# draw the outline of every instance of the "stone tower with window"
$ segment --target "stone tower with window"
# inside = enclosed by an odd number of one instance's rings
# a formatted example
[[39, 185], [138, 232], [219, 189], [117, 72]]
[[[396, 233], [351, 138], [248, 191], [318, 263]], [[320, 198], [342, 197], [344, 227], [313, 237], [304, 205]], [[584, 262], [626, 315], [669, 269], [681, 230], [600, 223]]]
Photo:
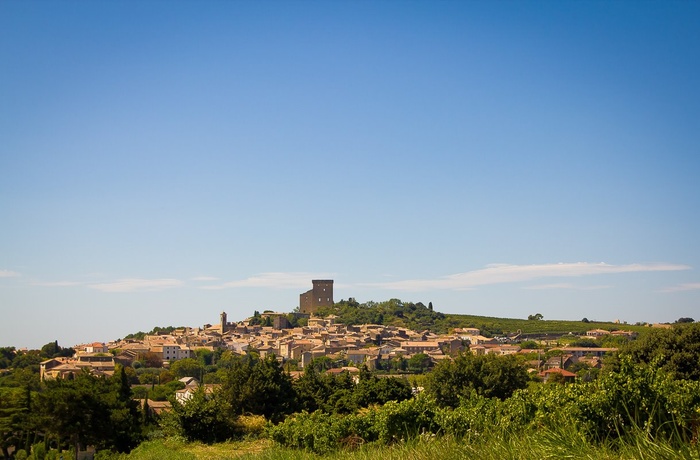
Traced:
[[220, 315], [220, 333], [223, 335], [227, 330], [228, 325], [226, 312], [222, 312]]
[[315, 314], [319, 307], [331, 306], [334, 304], [333, 297], [333, 280], [312, 280], [313, 287], [314, 288], [300, 295], [300, 312], [306, 314]]

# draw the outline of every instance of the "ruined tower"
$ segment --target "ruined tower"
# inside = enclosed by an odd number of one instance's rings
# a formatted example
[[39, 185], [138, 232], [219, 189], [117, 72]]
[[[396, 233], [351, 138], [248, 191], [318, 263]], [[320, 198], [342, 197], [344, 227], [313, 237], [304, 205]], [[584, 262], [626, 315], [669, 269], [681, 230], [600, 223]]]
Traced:
[[226, 332], [227, 328], [227, 316], [226, 312], [222, 312], [220, 315], [220, 332], [222, 335]]
[[314, 288], [300, 295], [300, 313], [313, 314], [317, 311], [319, 307], [330, 306], [334, 305], [333, 296], [333, 280], [312, 280], [313, 287]]

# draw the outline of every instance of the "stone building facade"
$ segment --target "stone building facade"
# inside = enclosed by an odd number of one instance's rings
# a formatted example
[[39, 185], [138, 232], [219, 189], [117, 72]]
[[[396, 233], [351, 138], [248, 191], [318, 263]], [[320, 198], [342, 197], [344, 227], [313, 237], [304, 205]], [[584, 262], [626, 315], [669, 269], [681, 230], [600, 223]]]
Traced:
[[300, 312], [306, 314], [313, 314], [317, 311], [319, 307], [330, 306], [334, 305], [333, 294], [333, 280], [312, 280], [313, 288], [310, 290], [300, 295]]

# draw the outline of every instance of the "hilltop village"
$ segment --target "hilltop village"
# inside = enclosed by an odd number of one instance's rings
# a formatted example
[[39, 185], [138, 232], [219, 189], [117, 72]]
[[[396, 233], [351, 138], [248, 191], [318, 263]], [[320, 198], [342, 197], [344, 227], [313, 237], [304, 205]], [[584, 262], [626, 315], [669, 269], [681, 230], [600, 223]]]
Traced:
[[[288, 313], [265, 312], [239, 322], [229, 322], [225, 311], [221, 313], [218, 324], [206, 324], [201, 327], [184, 327], [167, 332], [105, 343], [94, 343], [76, 346], [76, 356], [46, 360], [40, 366], [42, 380], [72, 375], [85, 368], [98, 375], [112, 375], [116, 364], [129, 366], [146, 356], [160, 366], [165, 367], [178, 360], [196, 357], [196, 350], [224, 350], [239, 354], [255, 351], [262, 357], [273, 355], [283, 362], [292, 362], [297, 369], [302, 369], [316, 358], [326, 357], [351, 372], [365, 365], [370, 370], [391, 368], [392, 364], [418, 355], [430, 365], [467, 350], [472, 353], [506, 355], [519, 353], [536, 354], [542, 350], [522, 348], [516, 338], [495, 338], [483, 336], [478, 328], [456, 328], [449, 334], [439, 335], [429, 332], [376, 324], [346, 325], [337, 323], [335, 316], [318, 317], [313, 314], [321, 307], [333, 305], [333, 280], [313, 280], [313, 289], [300, 295], [300, 312], [293, 314], [304, 319], [305, 326], [291, 327]], [[543, 357], [528, 362], [532, 371], [540, 372], [545, 379], [551, 371], [563, 373], [565, 377], [574, 377], [565, 369], [578, 362], [585, 362], [587, 366], [598, 368], [602, 366], [601, 358], [616, 348], [562, 347], [556, 357], [544, 361]], [[605, 334], [633, 335], [631, 332], [593, 329], [587, 332], [586, 338], [597, 338]]]

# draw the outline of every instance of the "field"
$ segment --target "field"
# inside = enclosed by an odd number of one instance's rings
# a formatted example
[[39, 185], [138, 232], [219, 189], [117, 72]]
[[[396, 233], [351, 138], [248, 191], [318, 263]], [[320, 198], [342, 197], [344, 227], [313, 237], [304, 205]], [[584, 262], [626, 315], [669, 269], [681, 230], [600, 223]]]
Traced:
[[520, 332], [524, 334], [567, 334], [571, 332], [575, 334], [582, 334], [589, 330], [598, 328], [608, 330], [628, 330], [640, 333], [650, 330], [649, 326], [621, 324], [610, 322], [591, 322], [563, 320], [534, 320], [492, 317], [471, 315], [445, 314], [445, 320], [451, 324], [460, 325], [459, 327], [476, 327], [486, 331], [500, 331], [504, 334]]
[[196, 443], [186, 443], [170, 440], [151, 441], [143, 444], [128, 456], [114, 457], [120, 460], [235, 460], [336, 459], [359, 460], [423, 460], [446, 459], [495, 460], [511, 459], [532, 460], [569, 458], [610, 460], [635, 459], [700, 459], [700, 449], [697, 445], [676, 449], [665, 443], [652, 442], [642, 434], [623, 444], [600, 446], [590, 444], [571, 431], [567, 433], [562, 428], [561, 432], [544, 431], [505, 438], [490, 438], [473, 440], [448, 438], [426, 438], [397, 443], [391, 446], [367, 446], [354, 450], [337, 451], [323, 456], [305, 451], [279, 447], [266, 440], [222, 443], [211, 445]]

